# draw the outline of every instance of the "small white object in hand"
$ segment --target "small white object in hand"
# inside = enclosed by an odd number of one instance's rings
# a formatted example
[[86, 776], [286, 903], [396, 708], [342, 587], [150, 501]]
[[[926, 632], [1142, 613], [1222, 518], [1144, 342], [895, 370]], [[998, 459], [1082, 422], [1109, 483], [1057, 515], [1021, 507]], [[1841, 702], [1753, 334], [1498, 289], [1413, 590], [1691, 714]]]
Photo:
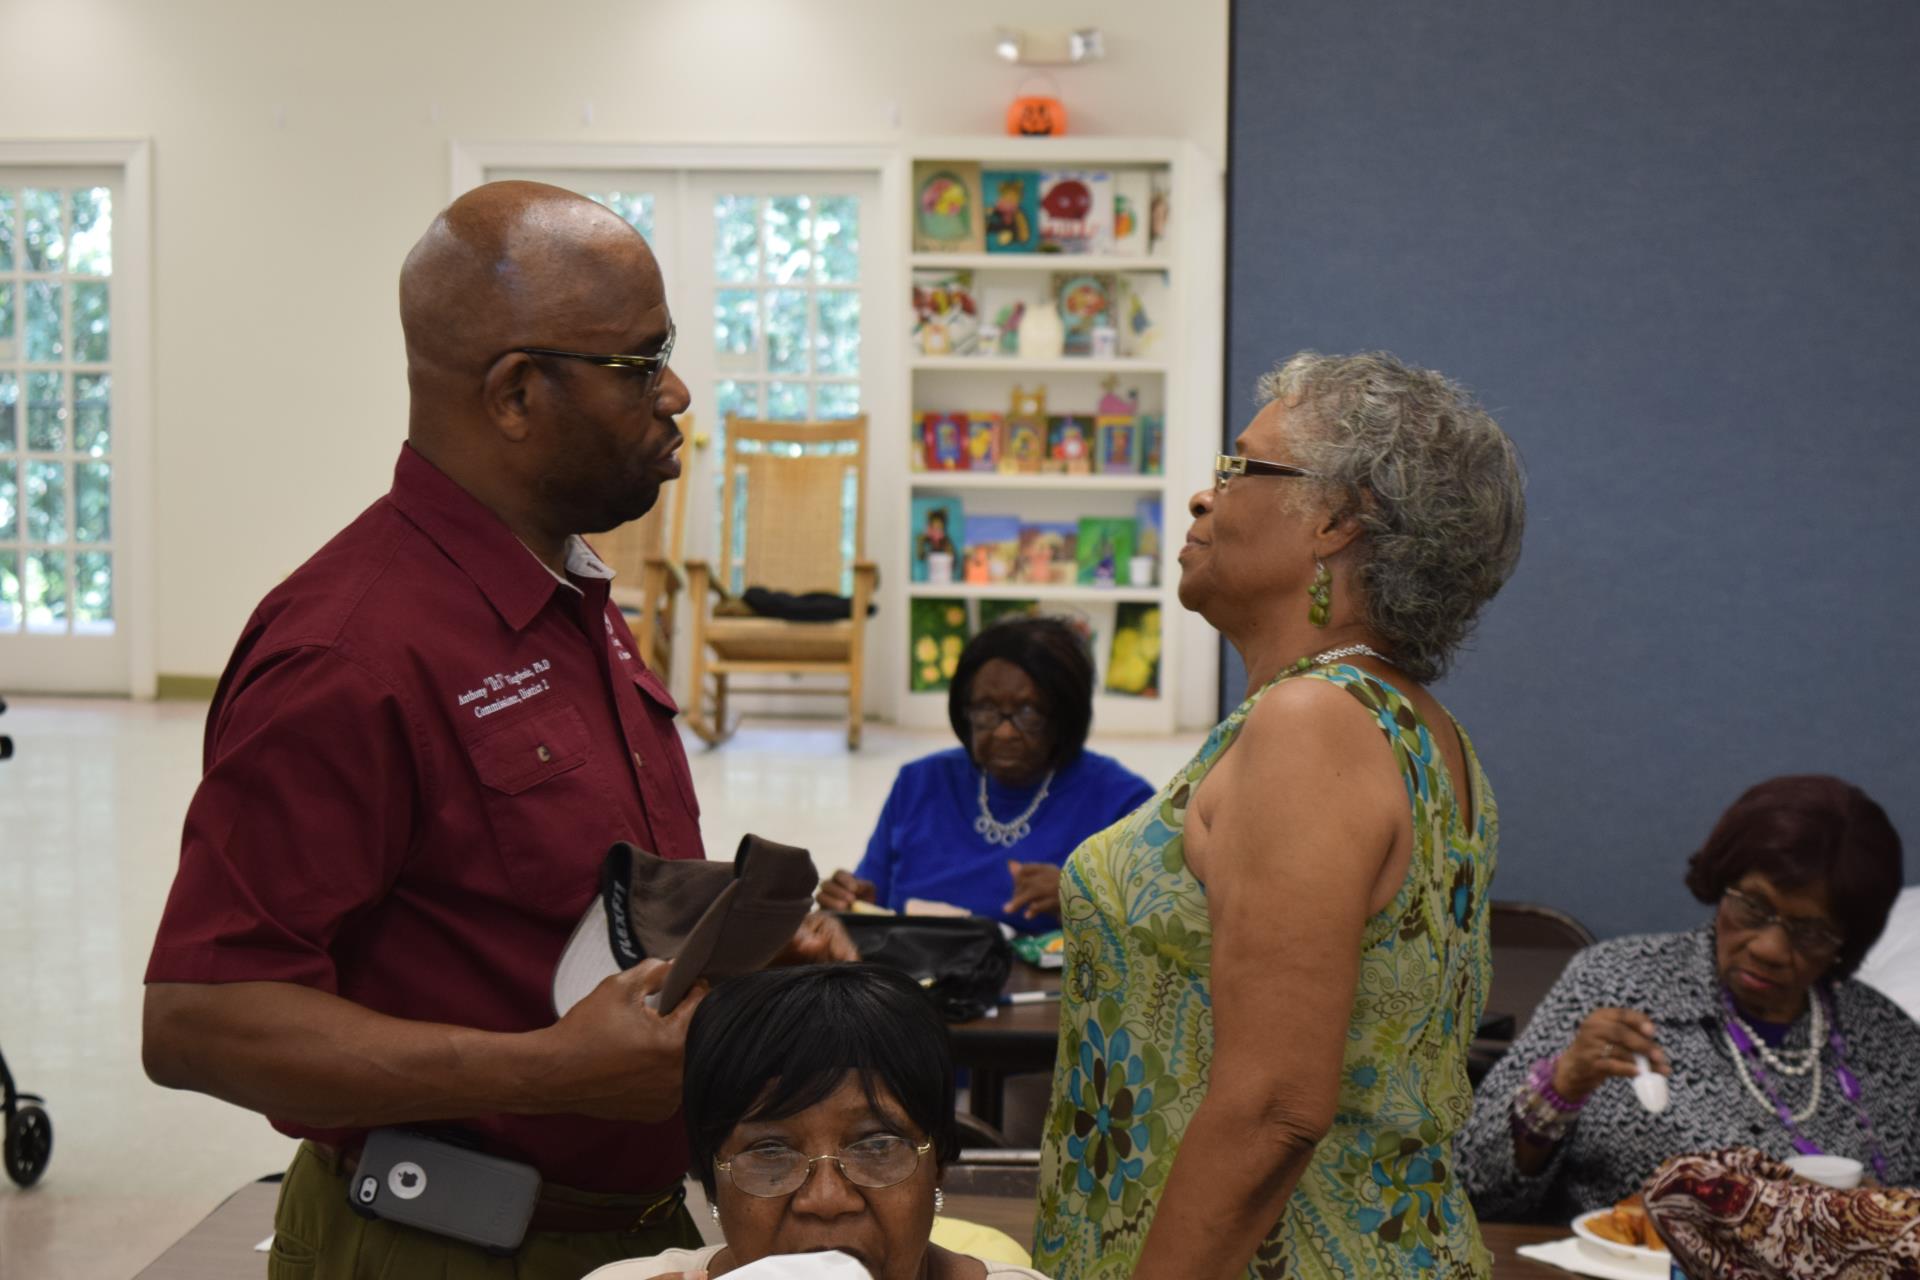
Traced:
[[1632, 1088], [1642, 1107], [1648, 1112], [1657, 1114], [1665, 1111], [1669, 1104], [1668, 1082], [1665, 1077], [1653, 1071], [1647, 1058], [1643, 1055], [1635, 1054], [1634, 1059], [1638, 1074], [1632, 1079]]

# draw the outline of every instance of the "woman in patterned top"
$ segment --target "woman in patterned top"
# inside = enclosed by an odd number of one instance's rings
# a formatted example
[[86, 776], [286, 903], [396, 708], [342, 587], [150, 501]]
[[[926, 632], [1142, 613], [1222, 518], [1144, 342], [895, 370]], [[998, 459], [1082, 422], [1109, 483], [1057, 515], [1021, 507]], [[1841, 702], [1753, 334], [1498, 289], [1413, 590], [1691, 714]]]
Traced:
[[1218, 464], [1216, 487], [1193, 496], [1179, 596], [1238, 648], [1252, 693], [1153, 800], [1073, 853], [1060, 887], [1066, 950], [1060, 1045], [1042, 1157], [1035, 1265], [1066, 1280], [1486, 1274], [1491, 1264], [1453, 1170], [1452, 1143], [1471, 1110], [1465, 1056], [1487, 989], [1486, 901], [1497, 831], [1493, 799], [1466, 735], [1423, 685], [1437, 676], [1517, 561], [1524, 514], [1520, 469], [1511, 441], [1457, 386], [1384, 355], [1336, 357], [1301, 354], [1263, 381], [1265, 405]]
[[[1882, 1183], [1920, 1183], [1920, 1028], [1889, 999], [1850, 977], [1881, 932], [1902, 880], [1902, 844], [1881, 807], [1857, 788], [1829, 776], [1775, 778], [1751, 788], [1723, 815], [1688, 867], [1687, 886], [1715, 914], [1691, 932], [1612, 939], [1579, 953], [1544, 999], [1521, 1038], [1481, 1084], [1461, 1157], [1476, 1210], [1487, 1218], [1561, 1220], [1632, 1194], [1670, 1157], [1742, 1144], [1778, 1158], [1817, 1151], [1859, 1159]], [[1636, 1073], [1635, 1054], [1669, 1077], [1667, 1109], [1647, 1112], [1624, 1081]]]

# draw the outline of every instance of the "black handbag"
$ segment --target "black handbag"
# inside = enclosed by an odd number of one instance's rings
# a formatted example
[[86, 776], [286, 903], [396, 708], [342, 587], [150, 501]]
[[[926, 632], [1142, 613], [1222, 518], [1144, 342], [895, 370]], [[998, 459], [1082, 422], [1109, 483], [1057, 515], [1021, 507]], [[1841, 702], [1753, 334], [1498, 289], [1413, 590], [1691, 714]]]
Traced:
[[919, 982], [949, 1023], [976, 1019], [998, 1003], [1012, 965], [1012, 951], [998, 923], [981, 917], [889, 916], [860, 913], [839, 913], [839, 917], [864, 960], [898, 969]]

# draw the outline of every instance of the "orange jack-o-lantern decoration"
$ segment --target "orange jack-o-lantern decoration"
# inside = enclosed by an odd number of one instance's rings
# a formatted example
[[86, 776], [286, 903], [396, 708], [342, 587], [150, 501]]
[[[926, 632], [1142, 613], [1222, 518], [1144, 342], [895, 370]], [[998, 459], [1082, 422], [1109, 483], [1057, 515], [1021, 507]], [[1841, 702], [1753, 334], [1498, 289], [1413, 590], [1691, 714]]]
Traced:
[[1059, 136], [1067, 133], [1067, 115], [1065, 107], [1058, 98], [1050, 96], [1022, 96], [1016, 98], [1009, 107], [1006, 119], [1007, 133], [1017, 136]]

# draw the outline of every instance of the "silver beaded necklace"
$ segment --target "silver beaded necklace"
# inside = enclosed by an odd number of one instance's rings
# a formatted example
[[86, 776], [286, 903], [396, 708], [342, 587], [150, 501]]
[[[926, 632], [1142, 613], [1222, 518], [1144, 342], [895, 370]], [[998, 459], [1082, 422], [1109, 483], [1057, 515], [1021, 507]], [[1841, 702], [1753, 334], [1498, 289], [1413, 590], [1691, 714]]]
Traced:
[[1294, 671], [1303, 672], [1314, 666], [1331, 664], [1342, 659], [1358, 656], [1368, 656], [1390, 664], [1394, 662], [1388, 655], [1384, 654], [1364, 643], [1356, 643], [1324, 651], [1311, 657], [1303, 657], [1294, 662]]
[[1009, 847], [1019, 842], [1031, 833], [1031, 819], [1047, 797], [1054, 773], [1050, 770], [1045, 776], [1037, 794], [1026, 810], [1008, 822], [1002, 823], [994, 818], [989, 807], [987, 779], [983, 771], [978, 790], [979, 817], [974, 821], [974, 829], [991, 845]]

